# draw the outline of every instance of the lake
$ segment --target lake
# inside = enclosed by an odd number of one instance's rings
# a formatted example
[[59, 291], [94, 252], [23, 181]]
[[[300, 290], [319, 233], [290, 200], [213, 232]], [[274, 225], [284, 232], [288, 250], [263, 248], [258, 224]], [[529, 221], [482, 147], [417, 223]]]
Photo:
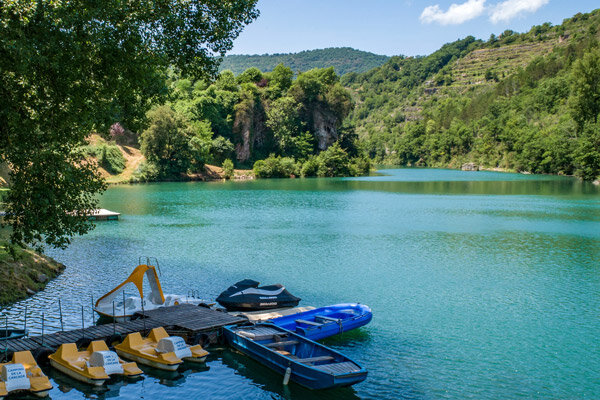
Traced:
[[264, 180], [243, 182], [171, 183], [112, 186], [101, 198], [101, 207], [123, 213], [120, 221], [100, 222], [92, 233], [75, 239], [66, 251], [49, 250], [48, 254], [67, 265], [66, 272], [33, 297], [3, 311], [16, 326], [26, 304], [29, 311], [28, 325], [39, 333], [41, 312], [45, 313], [45, 331], [59, 330], [57, 300], [61, 298], [67, 327], [81, 328], [81, 306], [86, 324], [92, 323], [91, 302], [125, 279], [143, 255], [159, 258], [164, 292], [184, 293], [193, 288], [209, 299], [240, 279], [251, 278], [265, 284], [282, 283], [306, 305], [318, 306], [343, 302], [361, 302], [373, 308], [373, 321], [364, 328], [324, 342], [368, 368], [368, 380], [354, 387], [313, 393], [294, 384], [284, 387], [280, 376], [228, 348], [215, 348], [205, 366], [168, 375], [152, 373], [139, 382], [118, 381], [97, 391], [52, 372], [52, 399], [111, 398], [304, 399], [346, 399], [359, 398], [400, 399], [599, 398], [600, 386], [600, 187], [565, 177], [426, 169], [389, 169], [376, 176], [355, 178]]

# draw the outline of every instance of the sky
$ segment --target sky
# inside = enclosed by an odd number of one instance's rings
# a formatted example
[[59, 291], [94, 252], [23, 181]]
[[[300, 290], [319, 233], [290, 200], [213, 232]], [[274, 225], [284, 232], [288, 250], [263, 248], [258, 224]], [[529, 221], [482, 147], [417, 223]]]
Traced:
[[234, 42], [234, 48], [227, 54], [260, 54], [285, 53], [331, 47], [349, 47], [386, 55], [427, 55], [438, 49], [444, 44], [470, 35], [487, 40], [492, 33], [497, 35], [508, 29], [520, 32], [530, 31], [531, 26], [549, 22], [555, 25], [579, 12], [589, 12], [600, 7], [598, 0], [259, 0], [257, 7], [262, 15], [247, 27]]

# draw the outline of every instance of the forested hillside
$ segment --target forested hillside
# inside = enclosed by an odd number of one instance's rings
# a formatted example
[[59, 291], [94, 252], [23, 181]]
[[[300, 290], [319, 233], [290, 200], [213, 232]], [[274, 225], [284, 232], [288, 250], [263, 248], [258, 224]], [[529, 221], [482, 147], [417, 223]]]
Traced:
[[253, 168], [257, 177], [321, 176], [358, 175], [369, 171], [369, 161], [361, 157], [356, 147], [353, 127], [343, 123], [354, 107], [349, 91], [342, 87], [333, 68], [308, 70], [294, 78], [294, 71], [280, 64], [272, 72], [264, 73], [253, 67], [236, 77], [230, 70], [223, 71], [214, 82], [184, 78], [172, 72], [167, 84], [171, 96], [166, 104], [155, 108], [148, 113], [147, 129], [142, 132], [139, 138], [142, 153], [146, 159], [137, 176], [142, 180], [170, 179], [202, 170], [206, 162], [232, 170], [234, 165]]
[[382, 66], [361, 74], [351, 73], [342, 77], [342, 83], [352, 90], [356, 103], [352, 118], [364, 147], [372, 158], [379, 162], [409, 165], [460, 167], [464, 163], [473, 162], [483, 167], [546, 173], [576, 174], [587, 179], [595, 179], [600, 173], [600, 56], [599, 41], [600, 9], [588, 14], [578, 14], [557, 27], [547, 23], [521, 34], [509, 31], [482, 41], [471, 37], [448, 44], [427, 57], [394, 57]]
[[323, 68], [334, 67], [336, 73], [341, 75], [352, 72], [365, 72], [383, 64], [389, 59], [389, 57], [358, 50], [347, 47], [341, 48], [331, 48], [303, 51], [298, 53], [294, 53], [265, 55], [230, 55], [226, 56], [220, 66], [220, 70], [232, 70], [237, 76], [249, 68], [254, 67], [264, 72], [271, 72], [279, 63], [289, 67], [295, 72], [304, 72], [316, 68]]

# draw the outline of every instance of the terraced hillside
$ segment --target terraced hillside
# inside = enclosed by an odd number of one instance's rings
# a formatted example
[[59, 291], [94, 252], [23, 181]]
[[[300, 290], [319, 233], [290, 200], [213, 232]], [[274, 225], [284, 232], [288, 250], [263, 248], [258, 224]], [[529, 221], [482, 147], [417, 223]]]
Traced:
[[351, 89], [356, 104], [352, 120], [364, 148], [375, 162], [446, 167], [456, 167], [469, 162], [484, 167], [548, 173], [574, 174], [594, 181], [600, 174], [600, 115], [593, 110], [600, 109], [597, 90], [600, 72], [600, 9], [586, 14], [577, 14], [556, 27], [548, 23], [533, 27], [526, 33], [506, 31], [485, 41], [469, 37], [445, 45], [437, 51], [425, 57], [393, 57], [384, 65], [362, 74], [348, 74], [342, 78], [342, 84]]
[[511, 74], [519, 68], [525, 68], [531, 61], [537, 57], [547, 55], [554, 49], [555, 45], [566, 45], [567, 41], [560, 41], [556, 39], [540, 42], [516, 44], [504, 46], [496, 48], [486, 48], [474, 50], [466, 56], [458, 60], [451, 65], [451, 72], [453, 80], [450, 86], [454, 88], [468, 89], [469, 85], [494, 84], [494, 80], [486, 79], [486, 73], [493, 77], [497, 77], [498, 80]]

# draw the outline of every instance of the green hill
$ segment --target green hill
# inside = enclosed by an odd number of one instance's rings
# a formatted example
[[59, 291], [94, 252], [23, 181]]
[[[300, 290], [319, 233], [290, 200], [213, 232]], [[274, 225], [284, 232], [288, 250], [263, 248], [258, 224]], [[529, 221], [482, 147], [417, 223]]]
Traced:
[[499, 168], [531, 172], [576, 174], [591, 180], [600, 174], [600, 47], [599, 43], [600, 9], [588, 14], [578, 14], [555, 27], [548, 23], [533, 27], [526, 33], [506, 31], [485, 41], [470, 37], [445, 45], [439, 50], [425, 57], [393, 57], [383, 65], [361, 74], [351, 73], [342, 77], [342, 83], [352, 91], [356, 105], [352, 119], [364, 147], [376, 162], [445, 167], [459, 167], [465, 163], [473, 163], [486, 168]]
[[303, 72], [315, 68], [325, 68], [333, 66], [338, 74], [342, 75], [351, 72], [365, 72], [381, 65], [387, 61], [389, 57], [358, 50], [347, 47], [341, 48], [330, 48], [304, 51], [297, 53], [262, 55], [229, 55], [225, 57], [220, 67], [220, 71], [227, 70], [232, 70], [234, 74], [239, 75], [247, 69], [254, 66], [264, 72], [268, 72], [273, 70], [275, 66], [281, 63], [291, 68], [296, 72], [300, 71]]

